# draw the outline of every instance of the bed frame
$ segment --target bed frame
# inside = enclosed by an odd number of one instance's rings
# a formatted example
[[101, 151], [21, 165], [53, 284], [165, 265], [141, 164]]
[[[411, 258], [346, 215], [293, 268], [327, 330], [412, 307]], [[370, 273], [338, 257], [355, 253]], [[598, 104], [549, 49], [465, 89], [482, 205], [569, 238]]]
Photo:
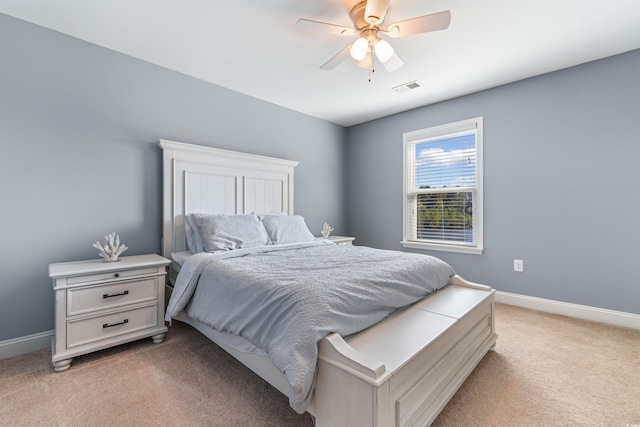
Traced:
[[[320, 341], [316, 384], [309, 411], [315, 418], [316, 426], [374, 427], [428, 425], [432, 422], [483, 357], [496, 343], [494, 317], [494, 290], [488, 286], [471, 283], [455, 275], [446, 287], [411, 306], [396, 312], [381, 322], [348, 338], [332, 333]], [[298, 162], [162, 140], [158, 143], [163, 150], [163, 255], [170, 259], [171, 253], [186, 250], [184, 215], [194, 212], [235, 214], [242, 213], [280, 213], [293, 214], [293, 171]], [[288, 394], [288, 382], [267, 357], [243, 353], [218, 342], [213, 331], [205, 325], [183, 315], [180, 319], [195, 327], [284, 394]], [[175, 277], [176, 265], [172, 264], [170, 278]]]

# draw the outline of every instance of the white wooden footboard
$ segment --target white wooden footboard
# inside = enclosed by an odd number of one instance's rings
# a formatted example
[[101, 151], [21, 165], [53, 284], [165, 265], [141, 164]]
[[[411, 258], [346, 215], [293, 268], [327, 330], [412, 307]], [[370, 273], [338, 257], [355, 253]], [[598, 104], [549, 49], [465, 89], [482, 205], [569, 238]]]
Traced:
[[487, 286], [474, 284], [455, 275], [446, 288], [407, 309], [397, 312], [377, 325], [345, 339], [334, 333], [320, 341], [317, 382], [311, 411], [316, 418], [316, 427], [353, 427], [362, 426], [373, 427], [430, 425], [485, 354], [495, 345], [496, 339], [494, 320], [494, 290]]

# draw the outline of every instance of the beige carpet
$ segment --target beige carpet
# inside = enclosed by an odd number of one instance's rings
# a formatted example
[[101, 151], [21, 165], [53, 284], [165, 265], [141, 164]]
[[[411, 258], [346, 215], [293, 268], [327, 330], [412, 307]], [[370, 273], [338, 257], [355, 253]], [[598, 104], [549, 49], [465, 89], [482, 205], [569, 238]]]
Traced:
[[[76, 358], [70, 370], [56, 375], [50, 365], [50, 352], [45, 350], [0, 362], [0, 426], [313, 426], [308, 414], [299, 415], [290, 409], [286, 398], [190, 327], [176, 321], [162, 344], [156, 346], [148, 339]], [[496, 325], [499, 336], [496, 351], [488, 354], [435, 421], [436, 426], [631, 426], [640, 424], [640, 331], [597, 324], [498, 304]]]

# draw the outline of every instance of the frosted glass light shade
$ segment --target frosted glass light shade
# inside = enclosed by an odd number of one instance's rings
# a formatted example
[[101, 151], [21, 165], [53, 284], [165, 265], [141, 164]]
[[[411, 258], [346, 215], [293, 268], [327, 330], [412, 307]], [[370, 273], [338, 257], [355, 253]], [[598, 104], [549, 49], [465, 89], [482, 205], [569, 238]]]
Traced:
[[350, 50], [351, 56], [358, 61], [364, 59], [368, 51], [368, 39], [361, 37], [353, 44]]
[[394, 51], [391, 45], [387, 42], [385, 40], [379, 39], [374, 45], [375, 54], [379, 60], [383, 63], [389, 60], [393, 55]]

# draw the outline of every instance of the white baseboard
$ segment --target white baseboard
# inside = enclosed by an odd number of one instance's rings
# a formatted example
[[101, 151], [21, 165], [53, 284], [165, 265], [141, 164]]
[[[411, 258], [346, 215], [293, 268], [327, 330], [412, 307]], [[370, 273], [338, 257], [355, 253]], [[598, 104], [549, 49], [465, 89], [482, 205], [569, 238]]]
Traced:
[[636, 329], [640, 329], [640, 315], [629, 313], [605, 309], [581, 305], [533, 297], [505, 292], [497, 291], [495, 295], [496, 302], [556, 314], [592, 321], [630, 328]]
[[0, 360], [11, 358], [44, 349], [51, 348], [51, 341], [54, 331], [54, 330], [3, 341], [0, 342]]

